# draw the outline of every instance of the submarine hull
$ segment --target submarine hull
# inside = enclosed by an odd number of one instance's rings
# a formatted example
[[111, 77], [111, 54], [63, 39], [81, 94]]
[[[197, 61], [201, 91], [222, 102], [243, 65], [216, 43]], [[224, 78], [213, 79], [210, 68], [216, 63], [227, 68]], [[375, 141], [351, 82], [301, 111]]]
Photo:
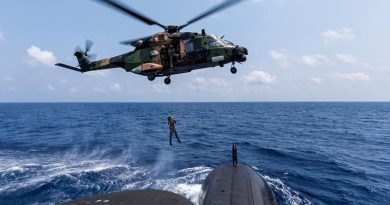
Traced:
[[128, 190], [130, 191], [125, 191], [93, 196], [64, 203], [61, 205], [122, 205], [193, 205], [193, 203], [184, 197], [174, 193], [166, 191], [158, 190]]
[[[201, 205], [276, 205], [277, 203], [271, 190], [265, 180], [252, 168], [244, 164], [233, 165], [231, 164], [223, 164], [212, 171], [206, 178], [202, 186], [202, 193], [199, 199]], [[159, 190], [130, 190], [126, 191], [106, 194], [89, 197], [64, 203], [61, 205], [91, 205], [95, 204], [116, 205], [193, 205], [193, 203], [182, 196], [171, 192]]]
[[200, 204], [205, 205], [276, 205], [277, 203], [271, 190], [265, 180], [252, 168], [244, 164], [233, 165], [231, 164], [224, 164], [213, 170], [206, 178], [202, 186], [202, 195], [200, 198]]

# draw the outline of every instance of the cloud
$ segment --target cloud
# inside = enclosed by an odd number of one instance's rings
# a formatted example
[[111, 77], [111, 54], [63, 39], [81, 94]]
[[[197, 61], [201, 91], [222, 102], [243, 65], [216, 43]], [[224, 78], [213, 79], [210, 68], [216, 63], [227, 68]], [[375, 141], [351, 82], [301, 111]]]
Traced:
[[107, 70], [99, 70], [95, 71], [87, 72], [85, 74], [90, 76], [101, 77], [106, 77], [111, 73]]
[[38, 63], [40, 63], [47, 66], [54, 66], [55, 62], [56, 62], [56, 58], [52, 52], [43, 50], [38, 47], [33, 45], [28, 50], [27, 48], [27, 52], [30, 58], [29, 62], [31, 65], [35, 65]]
[[226, 80], [218, 78], [211, 78], [210, 81], [211, 85], [215, 86], [219, 88], [226, 88], [230, 87], [229, 83]]
[[5, 38], [3, 33], [1, 31], [0, 33], [0, 41], [5, 41]]
[[335, 55], [337, 59], [343, 62], [351, 64], [356, 64], [358, 62], [356, 58], [352, 55], [346, 54], [337, 54]]
[[305, 56], [301, 56], [303, 57], [301, 58], [303, 63], [308, 66], [311, 67], [315, 67], [318, 63], [317, 59], [315, 57], [307, 55], [303, 55]]
[[100, 87], [93, 87], [92, 90], [94, 92], [101, 93], [105, 92], [105, 89], [104, 89]]
[[154, 92], [162, 93], [164, 92], [169, 93], [170, 91], [169, 87], [168, 86], [164, 84], [156, 83], [157, 84], [152, 84], [151, 87]]
[[366, 74], [361, 72], [349, 73], [342, 73], [336, 72], [332, 74], [331, 73], [331, 78], [338, 80], [342, 80], [359, 81], [369, 81], [371, 80], [369, 76]]
[[243, 78], [249, 83], [256, 84], [270, 84], [275, 82], [276, 80], [276, 76], [273, 76], [270, 74], [260, 70], [254, 70], [248, 75]]
[[286, 55], [286, 49], [281, 49], [279, 50], [274, 50], [269, 52], [270, 56], [274, 59], [279, 66], [285, 68], [290, 67], [292, 63], [296, 63], [299, 62], [305, 64], [306, 66], [313, 67], [319, 66], [321, 64], [329, 64], [331, 63], [330, 59], [326, 56], [321, 54], [309, 54], [303, 55], [299, 57], [299, 56]]
[[316, 85], [322, 85], [323, 83], [323, 79], [318, 77], [313, 77], [309, 79], [310, 82]]
[[289, 66], [289, 58], [285, 53], [286, 50], [284, 49], [279, 49], [281, 50], [276, 50], [270, 51], [270, 55], [277, 63], [280, 66], [284, 68], [290, 67]]
[[3, 81], [11, 82], [9, 81], [14, 81], [15, 79], [13, 77], [7, 76], [9, 77], [5, 77], [4, 76]]
[[206, 79], [204, 77], [198, 76], [191, 80], [191, 82], [189, 84], [189, 88], [194, 90], [198, 89], [203, 90], [207, 88], [208, 87], [208, 83]]
[[74, 93], [79, 92], [77, 91], [79, 90], [74, 87], [70, 88], [69, 91], [70, 93]]
[[352, 40], [355, 38], [355, 34], [353, 33], [352, 29], [348, 28], [342, 28], [344, 29], [336, 30], [332, 30], [330, 29], [326, 31], [322, 34], [323, 39], [323, 43], [326, 45], [328, 45], [335, 42]]
[[120, 92], [122, 91], [122, 88], [120, 84], [116, 83], [114, 83], [114, 84], [109, 87], [109, 88], [111, 91]]
[[328, 63], [330, 62], [328, 57], [324, 55], [318, 54], [315, 54], [311, 55], [303, 55], [301, 58], [302, 63], [310, 67], [315, 67], [319, 65], [320, 64], [324, 63]]
[[47, 87], [49, 90], [54, 90], [55, 88], [50, 84], [48, 84]]
[[224, 89], [230, 89], [231, 87], [231, 86], [226, 80], [219, 78], [213, 78], [207, 79], [203, 77], [199, 76], [198, 76], [193, 79], [192, 79], [188, 85], [189, 88], [195, 90], [201, 90]]
[[281, 0], [276, 0], [274, 1], [275, 5], [280, 6], [284, 6], [285, 5], [285, 1]]

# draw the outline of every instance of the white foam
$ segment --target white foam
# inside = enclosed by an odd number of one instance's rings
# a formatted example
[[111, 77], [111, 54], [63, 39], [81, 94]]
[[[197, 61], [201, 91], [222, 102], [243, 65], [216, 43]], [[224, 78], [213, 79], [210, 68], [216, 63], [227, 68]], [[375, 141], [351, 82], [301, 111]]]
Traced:
[[212, 169], [211, 167], [199, 166], [200, 167], [195, 167], [172, 171], [167, 174], [168, 178], [153, 178], [156, 176], [150, 172], [146, 172], [147, 179], [127, 185], [126, 188], [133, 189], [159, 189], [176, 193], [183, 196], [191, 201], [195, 204], [199, 204], [199, 197], [201, 193], [201, 184], [208, 174]]
[[26, 170], [25, 168], [15, 165], [16, 166], [13, 166], [6, 168], [2, 170], [0, 170], [2, 172], [6, 172], [4, 173], [11, 172], [22, 172]]
[[293, 190], [282, 182], [280, 179], [276, 178], [272, 178], [266, 175], [262, 175], [262, 176], [273, 189], [279, 191], [277, 192], [281, 192], [283, 196], [287, 199], [288, 203], [292, 205], [311, 205], [312, 203], [307, 199], [299, 195], [299, 193]]
[[[29, 175], [19, 179], [5, 182], [4, 186], [0, 187], [0, 193], [5, 192], [9, 193], [16, 192], [25, 187], [33, 187], [39, 184], [52, 181], [55, 177], [66, 176], [76, 182], [74, 186], [81, 186], [77, 188], [93, 187], [97, 187], [99, 184], [93, 182], [81, 183], [80, 179], [82, 175], [90, 173], [99, 173], [104, 172], [104, 182], [109, 186], [114, 184], [119, 186], [121, 190], [136, 189], [160, 189], [173, 192], [181, 195], [192, 201], [195, 204], [199, 204], [199, 196], [202, 194], [201, 185], [203, 181], [212, 170], [212, 167], [203, 166], [199, 166], [170, 171], [174, 160], [174, 152], [161, 150], [155, 164], [150, 168], [129, 165], [122, 162], [130, 162], [126, 159], [132, 158], [130, 150], [126, 151], [127, 156], [125, 161], [123, 157], [116, 159], [104, 159], [104, 150], [96, 150], [80, 158], [79, 150], [75, 150], [63, 157], [55, 157], [48, 159], [34, 159], [14, 161], [10, 164], [1, 167], [0, 174], [21, 172]], [[299, 204], [312, 204], [311, 202], [286, 185], [279, 179], [275, 179], [268, 176], [263, 176], [270, 185], [272, 189], [280, 193], [284, 196], [288, 204], [294, 205]], [[116, 169], [114, 173], [108, 171]], [[259, 170], [256, 166], [252, 168]], [[31, 163], [36, 161], [41, 163]]]
[[[90, 160], [78, 162], [76, 161], [59, 162], [43, 165], [39, 165], [40, 169], [36, 169], [36, 167], [31, 167], [31, 164], [24, 164], [14, 165], [1, 171], [2, 175], [6, 173], [13, 173], [17, 171], [23, 170], [25, 172], [29, 172], [29, 176], [24, 177], [20, 179], [10, 181], [4, 186], [0, 188], [0, 193], [5, 192], [15, 192], [23, 188], [28, 187], [32, 187], [36, 185], [51, 181], [55, 178], [62, 176], [66, 176], [72, 178], [76, 181], [80, 179], [76, 176], [80, 176], [82, 174], [87, 174], [92, 172], [97, 173], [108, 170], [120, 168], [124, 170], [126, 178], [130, 178], [141, 171], [140, 168], [122, 164], [112, 164], [109, 162], [101, 160]], [[121, 180], [121, 178], [125, 178], [124, 175], [120, 175], [114, 176], [109, 176], [117, 180]]]
[[172, 191], [181, 195], [192, 201], [195, 204], [199, 204], [199, 199], [201, 192], [202, 194], [202, 188], [201, 190], [202, 185], [200, 184], [177, 184], [175, 188]]

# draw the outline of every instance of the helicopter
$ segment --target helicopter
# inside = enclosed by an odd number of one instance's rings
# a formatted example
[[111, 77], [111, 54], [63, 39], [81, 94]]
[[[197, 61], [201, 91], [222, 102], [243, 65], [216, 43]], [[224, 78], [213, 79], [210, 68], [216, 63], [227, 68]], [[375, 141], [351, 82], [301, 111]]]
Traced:
[[230, 71], [234, 75], [237, 71], [235, 64], [236, 62], [240, 63], [245, 62], [249, 51], [244, 47], [236, 45], [231, 42], [212, 34], [207, 34], [203, 28], [200, 33], [194, 32], [181, 32], [182, 29], [204, 18], [216, 13], [233, 5], [243, 1], [244, 0], [226, 0], [204, 12], [180, 26], [170, 25], [166, 26], [144, 15], [137, 11], [114, 0], [95, 0], [101, 3], [113, 8], [138, 20], [148, 25], [156, 25], [165, 30], [146, 37], [121, 42], [122, 44], [134, 46], [135, 50], [120, 55], [95, 61], [90, 60], [92, 56], [88, 54], [93, 44], [92, 41], [87, 40], [84, 51], [77, 47], [74, 54], [78, 61], [79, 65], [75, 67], [60, 63], [55, 64], [55, 65], [82, 73], [91, 71], [116, 68], [120, 67], [126, 71], [145, 76], [152, 82], [157, 77], [161, 77], [165, 76], [164, 83], [170, 84], [172, 75], [190, 72], [193, 70], [217, 66], [224, 67], [225, 64], [231, 63]]

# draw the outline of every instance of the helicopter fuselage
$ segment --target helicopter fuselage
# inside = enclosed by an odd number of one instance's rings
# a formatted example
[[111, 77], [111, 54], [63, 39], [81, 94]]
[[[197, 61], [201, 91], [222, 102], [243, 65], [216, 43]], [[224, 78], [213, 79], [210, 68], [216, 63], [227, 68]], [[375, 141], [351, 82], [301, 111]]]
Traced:
[[87, 57], [81, 53], [75, 54], [79, 60], [82, 72], [119, 67], [136, 74], [147, 76], [149, 80], [154, 80], [155, 77], [166, 76], [189, 72], [193, 70], [217, 66], [222, 66], [227, 63], [242, 62], [246, 60], [246, 56], [248, 52], [246, 48], [234, 45], [233, 43], [221, 39], [214, 35], [202, 33], [186, 32], [179, 32], [171, 34], [167, 32], [162, 32], [154, 35], [143, 41], [138, 41], [134, 51], [110, 58], [104, 59], [89, 63]]
[[191, 32], [179, 32], [184, 28], [198, 21], [238, 3], [243, 0], [226, 0], [193, 18], [186, 23], [180, 26], [172, 25], [164, 25], [144, 15], [132, 8], [114, 0], [99, 0], [99, 2], [141, 21], [148, 25], [155, 25], [164, 29], [164, 32], [157, 33], [151, 36], [135, 40], [122, 42], [122, 44], [129, 44], [135, 47], [133, 51], [117, 56], [96, 61], [91, 62], [89, 58], [88, 53], [92, 45], [91, 41], [86, 41], [86, 46], [84, 51], [78, 48], [74, 54], [77, 58], [79, 62], [79, 68], [60, 63], [55, 64], [58, 66], [80, 72], [84, 72], [121, 67], [127, 71], [142, 75], [147, 76], [149, 80], [153, 80], [157, 77], [164, 76], [168, 77], [163, 81], [167, 84], [171, 83], [170, 76], [172, 75], [189, 72], [196, 69], [218, 66], [222, 67], [228, 63], [232, 63], [230, 70], [233, 74], [238, 71], [234, 66], [234, 62], [244, 62], [248, 53], [248, 49], [233, 44], [214, 35], [208, 34], [203, 29], [201, 33]]
[[193, 70], [198, 69], [217, 66], [218, 65], [222, 66], [227, 63], [237, 61], [241, 62], [245, 61], [245, 52], [247, 55], [247, 50], [244, 48], [242, 53], [234, 52], [238, 49], [231, 42], [224, 41], [213, 35], [193, 33], [188, 32], [182, 33], [168, 34], [166, 31], [153, 36], [146, 42], [141, 44], [146, 44], [147, 46], [140, 45], [140, 48], [136, 48], [134, 52], [130, 54], [124, 68], [128, 71], [143, 75], [168, 76], [181, 73], [189, 72]]

